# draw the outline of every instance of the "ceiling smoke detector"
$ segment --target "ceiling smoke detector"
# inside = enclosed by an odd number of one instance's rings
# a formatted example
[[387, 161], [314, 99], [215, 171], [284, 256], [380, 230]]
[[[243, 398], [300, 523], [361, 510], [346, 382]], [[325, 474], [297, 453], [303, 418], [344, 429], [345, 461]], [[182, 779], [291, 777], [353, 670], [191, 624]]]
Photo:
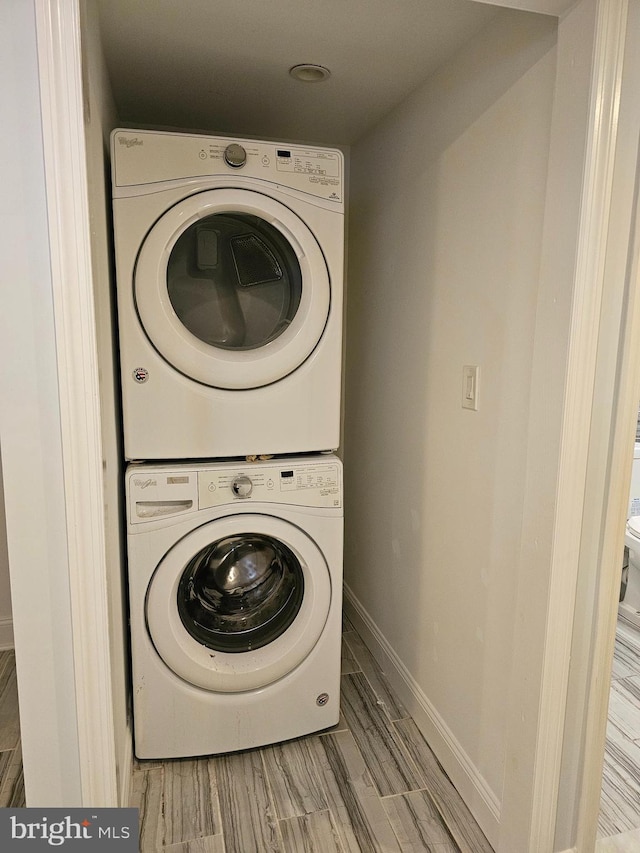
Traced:
[[320, 65], [312, 64], [299, 64], [290, 68], [289, 73], [293, 78], [302, 82], [320, 82], [326, 80], [331, 76], [331, 72], [327, 68]]

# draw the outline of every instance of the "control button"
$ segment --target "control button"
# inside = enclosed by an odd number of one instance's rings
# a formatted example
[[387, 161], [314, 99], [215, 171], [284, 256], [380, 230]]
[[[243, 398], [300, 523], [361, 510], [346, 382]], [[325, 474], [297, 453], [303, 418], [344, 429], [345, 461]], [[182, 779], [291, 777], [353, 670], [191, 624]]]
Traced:
[[273, 489], [274, 487], [274, 482], [272, 479], [268, 479], [270, 480], [267, 480], [267, 488], [269, 489]]
[[214, 482], [211, 482], [210, 484], [209, 482], [208, 489], [211, 493], [212, 492], [216, 490], [216, 486]]
[[236, 478], [232, 483], [232, 490], [235, 496], [242, 498], [247, 498], [251, 495], [253, 488], [253, 484], [250, 478], [244, 475]]
[[204, 149], [199, 152], [199, 158], [203, 160], [206, 159], [207, 159], [207, 154], [205, 150]]
[[262, 158], [262, 163], [265, 167], [266, 166], [270, 165], [270, 158], [266, 155], [265, 154]]
[[234, 168], [239, 168], [245, 165], [247, 156], [246, 151], [242, 146], [236, 143], [228, 145], [224, 152], [224, 159], [228, 165]]

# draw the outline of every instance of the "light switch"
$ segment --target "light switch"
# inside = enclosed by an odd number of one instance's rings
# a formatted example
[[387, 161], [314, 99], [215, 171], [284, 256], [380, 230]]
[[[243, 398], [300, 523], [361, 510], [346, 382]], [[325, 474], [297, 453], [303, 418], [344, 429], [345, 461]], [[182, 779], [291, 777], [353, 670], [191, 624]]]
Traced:
[[478, 388], [479, 368], [475, 365], [463, 365], [463, 372], [462, 407], [474, 411], [478, 411]]

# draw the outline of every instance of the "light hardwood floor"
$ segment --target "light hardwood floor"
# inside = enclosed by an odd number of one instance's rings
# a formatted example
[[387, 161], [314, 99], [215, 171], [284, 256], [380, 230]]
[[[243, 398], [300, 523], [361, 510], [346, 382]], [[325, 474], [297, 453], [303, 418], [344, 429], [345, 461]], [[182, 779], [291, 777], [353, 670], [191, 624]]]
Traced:
[[[605, 838], [640, 828], [640, 632], [619, 618], [617, 627], [610, 696], [600, 813], [598, 826], [600, 838]], [[636, 849], [640, 850], [640, 838]]]
[[342, 714], [339, 725], [326, 732], [264, 748], [220, 756], [160, 762], [134, 762], [131, 804], [140, 808], [141, 851], [171, 851], [175, 853], [369, 853], [411, 853], [416, 850], [437, 853], [491, 853], [491, 848], [405, 709], [391, 691], [386, 678], [351, 625], [346, 619], [343, 639]]

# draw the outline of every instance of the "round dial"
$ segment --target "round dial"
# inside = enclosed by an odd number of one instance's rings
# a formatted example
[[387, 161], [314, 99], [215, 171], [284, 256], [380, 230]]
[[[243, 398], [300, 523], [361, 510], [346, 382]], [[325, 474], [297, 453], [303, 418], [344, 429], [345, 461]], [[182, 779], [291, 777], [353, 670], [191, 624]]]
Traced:
[[245, 474], [234, 479], [231, 487], [235, 496], [242, 498], [247, 498], [251, 495], [253, 488], [253, 484], [250, 478]]
[[228, 145], [224, 152], [224, 159], [228, 165], [234, 168], [239, 168], [244, 166], [247, 157], [246, 150], [240, 145], [236, 143]]

